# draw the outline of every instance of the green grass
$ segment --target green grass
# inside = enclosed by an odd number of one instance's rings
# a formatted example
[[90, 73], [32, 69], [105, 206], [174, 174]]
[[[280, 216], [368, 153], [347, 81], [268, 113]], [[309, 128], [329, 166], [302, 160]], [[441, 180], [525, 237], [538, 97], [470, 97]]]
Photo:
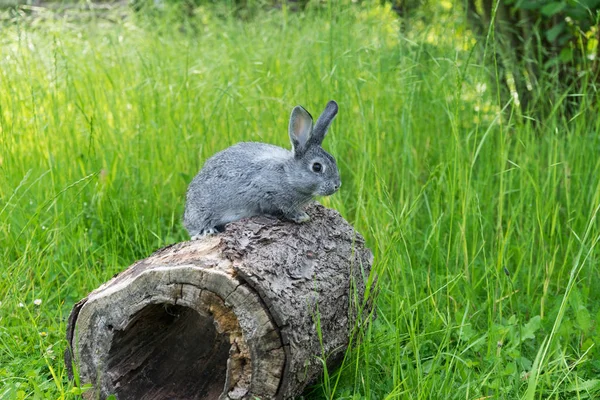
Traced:
[[1, 26], [0, 39], [0, 398], [76, 398], [63, 363], [66, 319], [74, 303], [121, 270], [161, 246], [188, 239], [181, 222], [186, 186], [209, 155], [241, 140], [254, 140], [288, 146], [287, 120], [292, 107], [300, 103], [317, 115], [329, 99], [337, 100], [341, 108], [324, 145], [338, 159], [344, 184], [340, 193], [321, 201], [336, 209], [362, 233], [373, 250], [378, 278], [377, 319], [364, 333], [363, 340], [349, 352], [342, 368], [312, 389], [310, 399], [359, 399], [597, 398], [600, 394], [600, 215], [600, 124], [597, 95], [582, 92], [582, 109], [569, 121], [559, 113], [536, 123], [517, 114], [513, 104], [502, 104], [486, 80], [494, 70], [491, 44], [477, 43], [461, 24], [460, 15], [433, 14], [434, 24], [413, 23], [407, 33], [398, 34], [395, 17], [390, 10], [372, 5], [345, 5], [338, 3], [296, 14], [284, 9], [265, 12], [244, 21], [217, 16], [222, 10], [203, 8], [193, 24], [179, 24], [173, 16], [155, 20], [129, 17], [122, 21], [22, 18]]

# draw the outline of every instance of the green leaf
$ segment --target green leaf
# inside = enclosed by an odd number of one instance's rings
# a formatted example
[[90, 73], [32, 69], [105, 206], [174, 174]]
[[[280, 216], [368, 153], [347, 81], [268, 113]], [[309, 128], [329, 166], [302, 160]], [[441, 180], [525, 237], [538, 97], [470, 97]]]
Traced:
[[428, 360], [422, 363], [422, 369], [425, 374], [428, 374], [431, 370], [433, 366], [433, 360]]
[[552, 42], [564, 31], [565, 27], [565, 22], [561, 22], [561, 23], [555, 25], [547, 31], [546, 32], [545, 34], [548, 41]]
[[87, 384], [80, 387], [75, 386], [70, 389], [69, 393], [76, 395], [81, 395], [86, 392], [92, 388], [92, 386], [91, 384]]
[[509, 376], [513, 375], [517, 373], [517, 368], [515, 363], [513, 362], [512, 362], [507, 363], [507, 364], [502, 372], [502, 375]]
[[600, 6], [600, 0], [579, 0], [579, 4], [584, 7], [592, 10], [597, 7]]
[[486, 386], [492, 389], [499, 389], [501, 386], [502, 388], [502, 381], [499, 379], [501, 378], [496, 378], [491, 381], [486, 383]]
[[590, 315], [587, 309], [582, 305], [581, 305], [574, 310], [577, 323], [582, 331], [587, 332], [589, 331], [592, 326], [592, 323]]
[[562, 49], [559, 55], [559, 57], [560, 61], [564, 63], [569, 62], [573, 60], [573, 52], [571, 48], [570, 47], [566, 47]]
[[528, 372], [531, 368], [533, 363], [532, 362], [532, 361], [525, 357], [519, 357], [517, 360], [518, 364], [519, 364], [522, 370], [527, 370]]
[[595, 345], [594, 340], [591, 338], [587, 338], [581, 345], [581, 350], [585, 352], [586, 351], [587, 351]]
[[468, 325], [463, 326], [459, 332], [459, 338], [464, 341], [468, 342], [475, 336], [476, 332], [469, 323]]
[[550, 2], [543, 6], [540, 10], [541, 13], [546, 16], [552, 16], [562, 11], [566, 6], [566, 2]]
[[541, 318], [539, 315], [531, 318], [527, 324], [525, 324], [521, 332], [522, 334], [522, 341], [529, 339], [534, 339], [535, 337], [535, 332], [540, 329], [541, 325]]
[[536, 10], [540, 8], [540, 4], [539, 1], [535, 0], [520, 0], [516, 3], [515, 7], [520, 9], [527, 10]]
[[566, 9], [565, 14], [580, 23], [583, 21], [587, 20], [589, 16], [589, 12], [588, 11], [585, 7], [578, 6], [574, 6]]
[[589, 392], [596, 391], [600, 391], [600, 379], [592, 379], [587, 381], [572, 383], [574, 384], [569, 385], [566, 390], [569, 391], [575, 391], [580, 392], [585, 391]]

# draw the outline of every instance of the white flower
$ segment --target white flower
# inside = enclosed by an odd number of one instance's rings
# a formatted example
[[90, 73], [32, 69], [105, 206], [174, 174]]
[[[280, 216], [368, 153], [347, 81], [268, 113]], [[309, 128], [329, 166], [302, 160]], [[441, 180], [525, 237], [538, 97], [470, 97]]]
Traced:
[[34, 305], [38, 306], [42, 304], [42, 300], [40, 299], [35, 299], [33, 303], [34, 303]]
[[21, 302], [17, 305], [21, 308], [25, 307], [23, 306], [25, 305]]

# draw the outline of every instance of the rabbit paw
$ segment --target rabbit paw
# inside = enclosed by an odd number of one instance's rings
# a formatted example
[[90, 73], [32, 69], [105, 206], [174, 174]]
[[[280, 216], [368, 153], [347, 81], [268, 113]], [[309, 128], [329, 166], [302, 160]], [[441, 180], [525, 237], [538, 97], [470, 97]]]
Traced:
[[204, 229], [199, 233], [195, 235], [191, 236], [191, 240], [198, 240], [203, 238], [207, 236], [213, 235], [219, 232], [218, 231], [216, 228], [211, 228], [213, 227]]
[[295, 212], [286, 214], [285, 217], [290, 220], [300, 224], [309, 221], [310, 219], [309, 215], [305, 212], [300, 210]]

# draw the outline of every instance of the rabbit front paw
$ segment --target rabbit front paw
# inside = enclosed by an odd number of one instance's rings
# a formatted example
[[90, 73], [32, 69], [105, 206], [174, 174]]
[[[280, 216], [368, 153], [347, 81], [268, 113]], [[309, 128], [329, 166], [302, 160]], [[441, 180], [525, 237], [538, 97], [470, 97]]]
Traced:
[[297, 211], [285, 214], [286, 218], [297, 223], [303, 223], [309, 221], [310, 219], [309, 215], [305, 212], [300, 210]]
[[218, 231], [216, 228], [211, 228], [213, 227], [209, 228], [206, 228], [204, 229], [199, 233], [195, 235], [191, 236], [191, 240], [198, 240], [203, 238], [207, 236], [213, 235], [219, 232]]

